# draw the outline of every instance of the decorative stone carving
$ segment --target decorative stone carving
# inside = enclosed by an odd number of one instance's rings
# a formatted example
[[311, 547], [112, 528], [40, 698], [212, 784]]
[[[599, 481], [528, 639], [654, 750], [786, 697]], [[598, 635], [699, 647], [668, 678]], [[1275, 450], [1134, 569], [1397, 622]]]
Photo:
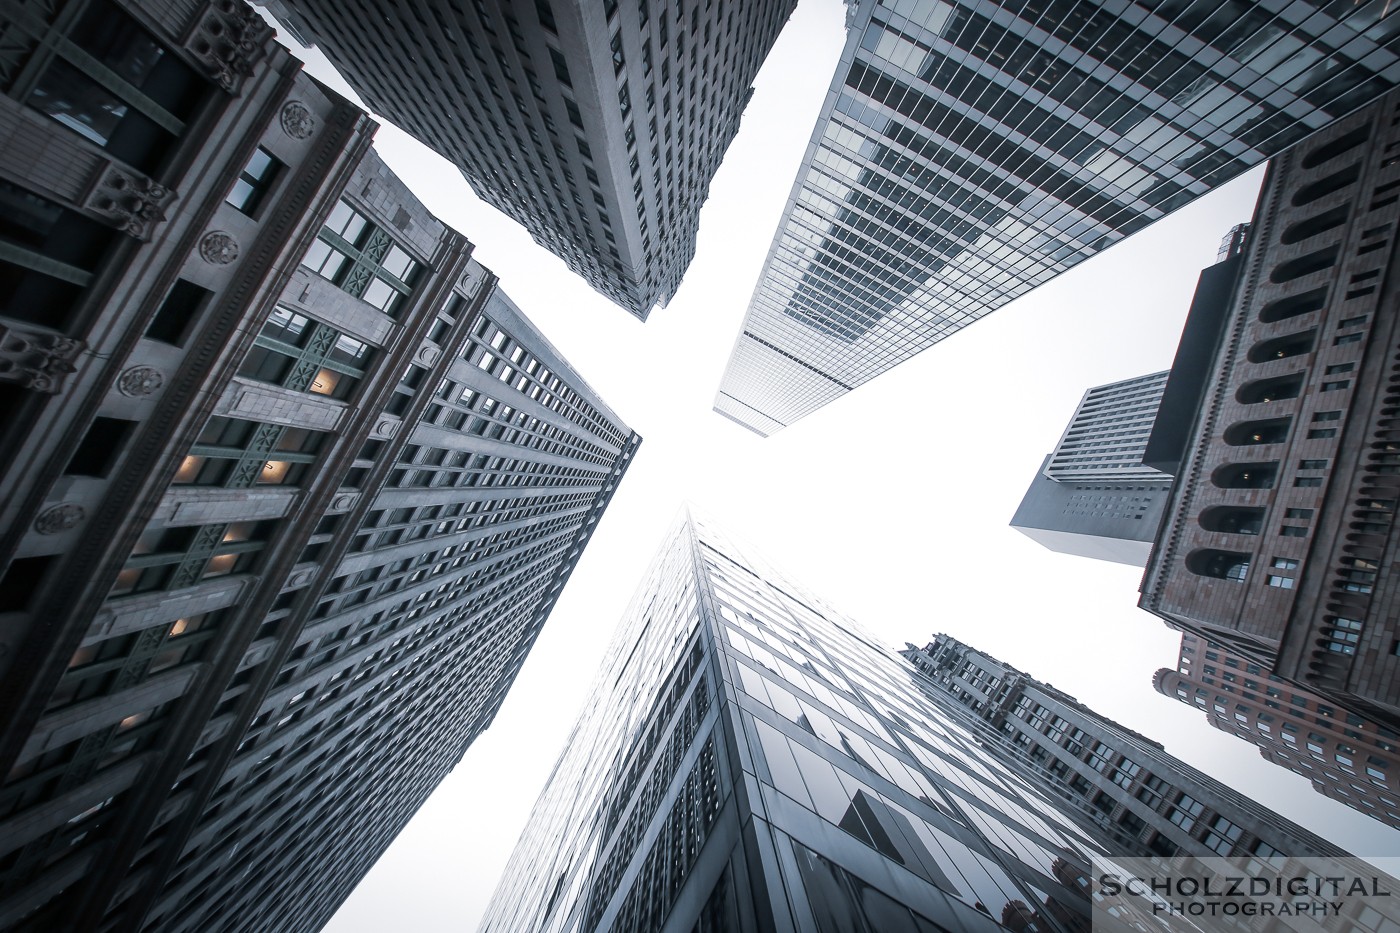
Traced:
[[50, 394], [56, 394], [61, 390], [64, 376], [75, 371], [74, 360], [86, 348], [83, 342], [56, 333], [16, 328], [11, 325], [0, 324], [0, 381], [17, 383], [23, 387]]
[[396, 433], [401, 423], [395, 420], [386, 419], [379, 422], [372, 431], [373, 436], [381, 438], [392, 438]]
[[357, 504], [359, 498], [358, 494], [348, 493], [336, 495], [327, 511], [333, 513], [346, 512], [350, 510]]
[[142, 241], [150, 241], [154, 226], [166, 219], [166, 210], [176, 197], [175, 192], [140, 175], [109, 164], [102, 167], [88, 193], [84, 205], [89, 211], [100, 216], [109, 224]]
[[59, 533], [70, 529], [82, 522], [86, 517], [85, 509], [77, 504], [65, 503], [47, 509], [38, 515], [34, 524], [34, 528], [37, 533], [46, 535]]
[[118, 390], [124, 395], [131, 397], [138, 397], [151, 395], [160, 389], [163, 384], [163, 375], [157, 370], [151, 366], [139, 365], [130, 368], [123, 372], [119, 378], [117, 384]]
[[316, 120], [308, 107], [300, 101], [293, 100], [286, 103], [283, 107], [280, 114], [280, 123], [283, 130], [287, 135], [295, 139], [302, 140], [309, 138], [316, 130]]
[[237, 0], [213, 0], [196, 19], [184, 42], [184, 46], [201, 64], [208, 75], [226, 91], [236, 93], [245, 79], [253, 74], [256, 65], [265, 55], [274, 32], [251, 7]]
[[217, 265], [225, 265], [231, 263], [239, 257], [239, 245], [232, 235], [224, 231], [211, 231], [202, 238], [198, 248], [201, 257], [207, 262]]

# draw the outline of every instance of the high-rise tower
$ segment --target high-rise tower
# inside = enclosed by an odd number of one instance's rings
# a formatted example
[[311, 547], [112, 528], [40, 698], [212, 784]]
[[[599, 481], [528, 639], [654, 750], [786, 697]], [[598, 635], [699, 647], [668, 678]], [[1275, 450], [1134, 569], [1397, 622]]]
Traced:
[[[587, 703], [488, 908], [481, 933], [671, 929], [753, 933], [760, 930], [907, 931], [1088, 930], [1087, 859], [1118, 841], [1082, 811], [1099, 797], [1066, 798], [1049, 770], [1007, 764], [987, 746], [1003, 746], [1005, 735], [944, 693], [908, 661], [881, 647], [820, 600], [699, 520], [687, 517], [661, 550], [620, 626]], [[1339, 855], [1337, 848], [1241, 798], [1197, 800], [1139, 752], [1119, 745], [1103, 758], [1105, 774], [1139, 802], [1144, 824], [1210, 853]], [[1144, 847], [1149, 828], [1131, 827]]]
[[1222, 327], [1202, 348], [1206, 364], [1194, 373], [1200, 401], [1178, 437], [1174, 490], [1142, 584], [1141, 606], [1175, 626], [1257, 662], [1267, 671], [1400, 730], [1400, 641], [1394, 573], [1400, 433], [1394, 410], [1400, 389], [1392, 368], [1400, 333], [1394, 312], [1395, 227], [1400, 216], [1400, 132], [1395, 128], [1400, 92], [1393, 92], [1273, 160], [1245, 246], [1240, 281]]
[[753, 80], [796, 0], [580, 3], [575, 0], [487, 0], [468, 5], [440, 0], [411, 0], [389, 4], [373, 0], [281, 0], [268, 4], [302, 39], [319, 45], [370, 108], [455, 163], [481, 198], [514, 219], [596, 289], [641, 319], [674, 294], [693, 255], [699, 212], [712, 178], [737, 131]]
[[436, 220], [369, 148], [375, 126], [361, 111], [303, 74], [250, 8], [234, 3], [85, 0], [46, 20], [39, 4], [0, 11], [4, 51], [0, 160], [0, 446], [13, 453], [0, 468], [0, 929], [25, 930], [317, 930], [492, 717], [640, 442], [500, 291], [465, 237]]
[[1400, 18], [1390, 4], [1275, 0], [1141, 0], [1115, 5], [1068, 0], [862, 0], [852, 7], [847, 44], [715, 400], [715, 410], [766, 437], [1397, 85], [1400, 80]]
[[1144, 567], [1161, 517], [1172, 477], [1142, 463], [1169, 373], [1163, 372], [1088, 389], [1054, 451], [1047, 456], [1011, 521], [1011, 526], [1051, 550]]

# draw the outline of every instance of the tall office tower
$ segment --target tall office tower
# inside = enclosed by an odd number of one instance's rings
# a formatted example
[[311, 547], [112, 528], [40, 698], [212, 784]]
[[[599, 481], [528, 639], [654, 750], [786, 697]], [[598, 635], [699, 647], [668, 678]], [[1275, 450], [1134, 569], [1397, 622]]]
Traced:
[[1400, 442], [1393, 410], [1398, 391], [1390, 369], [1400, 328], [1392, 309], [1397, 289], [1388, 271], [1395, 249], [1392, 235], [1400, 215], [1399, 128], [1393, 123], [1400, 93], [1391, 93], [1274, 161], [1256, 211], [1233, 304], [1201, 377], [1201, 405], [1182, 436], [1174, 487], [1142, 586], [1141, 606], [1184, 631], [1227, 646], [1273, 674], [1318, 692], [1391, 728], [1400, 730], [1400, 662], [1393, 563]]
[[1264, 759], [1310, 779], [1314, 790], [1398, 829], [1400, 824], [1400, 733], [1316, 693], [1267, 673], [1258, 663], [1229, 651], [1224, 645], [1184, 633], [1177, 669], [1162, 668], [1154, 676], [1154, 687], [1159, 693], [1201, 709], [1211, 726], [1255, 743]]
[[1053, 551], [1145, 567], [1171, 483], [1171, 477], [1142, 462], [1169, 373], [1161, 372], [1090, 389], [1086, 393], [1054, 451], [1047, 456], [1012, 519], [1010, 526]]
[[0, 197], [3, 448], [15, 452], [0, 468], [0, 928], [20, 930], [316, 929], [490, 718], [638, 443], [502, 295], [464, 237], [437, 221], [369, 149], [374, 123], [306, 76], [247, 7], [182, 0], [151, 4], [90, 0], [46, 21], [37, 6], [0, 14], [9, 71], [1, 98]]
[[1112, 5], [1065, 0], [860, 0], [851, 13], [848, 42], [716, 397], [715, 410], [766, 437], [1391, 88], [1400, 78], [1400, 18], [1386, 2], [1143, 0]]
[[1278, 819], [1272, 811], [1167, 753], [1162, 745], [1088, 708], [1073, 697], [947, 635], [939, 635], [922, 649], [910, 644], [902, 654], [929, 677], [926, 688], [971, 711], [991, 726], [998, 740], [990, 745], [1010, 767], [1025, 775], [1027, 767], [1077, 809], [1094, 832], [1101, 834], [1115, 855], [1143, 857], [1183, 854], [1209, 858], [1223, 853], [1323, 852], [1329, 845], [1302, 828]]
[[[1063, 798], [1051, 777], [1034, 769], [1009, 767], [986, 749], [1000, 741], [994, 729], [934, 686], [906, 660], [876, 644], [850, 621], [700, 520], [687, 517], [660, 552], [619, 628], [583, 713], [488, 906], [482, 932], [640, 929], [878, 931], [1088, 930], [1088, 856], [1112, 844], [1105, 834], [1083, 828], [1081, 810]], [[1227, 822], [1206, 822], [1202, 803], [1171, 790], [1146, 810], [1155, 829], [1203, 836], [1219, 853], [1289, 851], [1336, 855], [1338, 850], [1271, 814], [1218, 812]], [[1125, 778], [1134, 792], [1148, 774]]]
[[470, 5], [429, 0], [385, 4], [376, 0], [281, 0], [267, 5], [303, 40], [319, 45], [370, 108], [455, 163], [481, 198], [525, 227], [534, 239], [607, 297], [644, 321], [655, 304], [670, 301], [694, 253], [699, 214], [713, 176], [736, 133], [756, 73], [794, 7], [795, 0], [669, 3], [650, 0], [585, 4], [572, 0], [488, 0]]

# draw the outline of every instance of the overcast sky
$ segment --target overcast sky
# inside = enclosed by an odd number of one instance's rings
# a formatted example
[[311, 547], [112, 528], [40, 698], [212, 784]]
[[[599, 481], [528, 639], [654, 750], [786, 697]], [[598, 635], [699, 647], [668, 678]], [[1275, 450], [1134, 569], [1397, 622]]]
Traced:
[[[326, 928], [331, 933], [473, 931], [584, 699], [584, 692], [632, 592], [681, 503], [687, 499], [896, 649], [942, 630], [1071, 693], [1095, 709], [1164, 743], [1167, 750], [1359, 855], [1400, 855], [1400, 833], [1312, 792], [1306, 780], [1261, 760], [1254, 746], [1210, 728], [1201, 713], [1152, 691], [1152, 673], [1175, 664], [1179, 637], [1136, 606], [1140, 569], [1048, 552], [1007, 526], [1022, 495], [1086, 388], [1169, 368], [1199, 271], [1212, 262], [1227, 228], [1249, 219], [1262, 172], [1242, 177], [765, 441], [711, 412], [712, 399], [841, 50], [845, 10], [838, 0], [803, 0], [756, 81], [756, 90], [701, 216], [697, 254], [675, 299], [644, 325], [597, 294], [512, 223], [479, 201], [451, 165], [387, 125], [378, 133], [378, 150], [434, 213], [469, 237], [504, 289], [621, 417], [644, 437], [644, 444], [492, 727], [476, 743]], [[314, 55], [297, 49], [317, 76], [348, 92]]]

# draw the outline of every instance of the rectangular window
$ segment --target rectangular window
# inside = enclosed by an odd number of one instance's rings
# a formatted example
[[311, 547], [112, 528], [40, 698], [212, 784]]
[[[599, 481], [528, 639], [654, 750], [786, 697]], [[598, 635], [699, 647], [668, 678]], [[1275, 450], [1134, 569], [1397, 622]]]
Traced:
[[1299, 566], [1299, 562], [1295, 559], [1280, 557], [1275, 557], [1272, 562], [1271, 566], [1276, 569], [1290, 570], [1295, 569]]
[[1321, 487], [1323, 483], [1322, 477], [1299, 477], [1295, 479], [1294, 487]]
[[1286, 589], [1292, 589], [1295, 585], [1295, 581], [1289, 577], [1277, 575], [1270, 575], [1267, 579], [1268, 586]]
[[257, 217], [258, 209], [280, 172], [282, 165], [269, 151], [260, 146], [243, 170], [226, 199], [227, 203], [246, 215]]
[[1325, 439], [1335, 437], [1337, 433], [1336, 429], [1331, 428], [1325, 429], [1312, 429], [1308, 431], [1306, 435], [1308, 439]]
[[1285, 513], [1285, 518], [1294, 519], [1311, 519], [1314, 509], [1296, 508], [1288, 508]]
[[337, 285], [342, 290], [393, 316], [411, 293], [418, 274], [419, 264], [386, 233], [343, 200], [333, 210], [316, 241], [308, 251], [301, 264]]

